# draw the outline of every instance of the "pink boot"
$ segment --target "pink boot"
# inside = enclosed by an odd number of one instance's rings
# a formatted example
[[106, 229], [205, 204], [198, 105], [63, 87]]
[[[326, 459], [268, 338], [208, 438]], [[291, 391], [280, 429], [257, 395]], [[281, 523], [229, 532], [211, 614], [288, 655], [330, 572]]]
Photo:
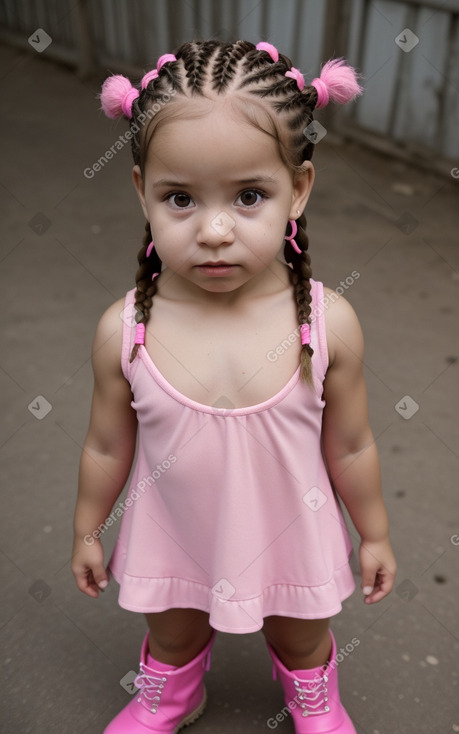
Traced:
[[269, 644], [267, 646], [274, 663], [273, 668], [273, 678], [276, 679], [278, 673], [283, 687], [287, 711], [283, 710], [283, 714], [291, 713], [296, 734], [356, 734], [355, 729], [339, 698], [336, 655], [336, 643], [331, 630], [332, 648], [329, 661], [325, 665], [313, 669], [290, 671], [285, 667]]
[[181, 728], [195, 721], [204, 712], [207, 696], [203, 681], [204, 672], [209, 669], [211, 649], [215, 640], [215, 630], [209, 642], [197, 657], [184, 666], [170, 671], [161, 671], [147, 665], [148, 643], [148, 632], [143, 642], [140, 659], [140, 672], [133, 683], [140, 689], [129, 704], [113, 719], [105, 730], [103, 734], [177, 734]]

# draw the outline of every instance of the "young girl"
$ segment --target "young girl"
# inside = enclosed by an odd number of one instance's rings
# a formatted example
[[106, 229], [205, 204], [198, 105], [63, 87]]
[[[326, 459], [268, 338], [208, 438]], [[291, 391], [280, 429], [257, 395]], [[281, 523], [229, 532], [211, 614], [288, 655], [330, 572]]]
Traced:
[[[120, 534], [108, 567], [120, 586], [120, 606], [146, 615], [149, 630], [141, 648], [137, 695], [105, 729], [105, 734], [172, 734], [197, 718], [205, 707], [204, 671], [208, 669], [216, 629], [235, 634], [263, 631], [297, 733], [355, 732], [338, 694], [336, 647], [328, 622], [355, 588], [348, 560], [352, 548], [335, 491], [344, 503], [361, 538], [359, 554], [365, 603], [377, 603], [391, 591], [395, 570], [381, 488], [377, 451], [367, 416], [367, 398], [362, 368], [363, 344], [358, 320], [348, 302], [312, 279], [304, 213], [314, 180], [312, 112], [332, 101], [345, 103], [361, 92], [354, 70], [342, 60], [328, 62], [308, 87], [291, 61], [268, 43], [185, 42], [175, 53], [161, 56], [156, 69], [144, 75], [139, 89], [117, 74], [104, 83], [101, 100], [107, 116], [129, 118], [134, 161], [133, 180], [147, 221], [135, 287], [106, 311], [97, 327], [92, 354], [95, 382], [90, 425], [81, 460], [72, 568], [79, 589], [95, 599], [108, 582], [99, 535], [122, 515]], [[111, 510], [130, 474], [138, 428], [138, 453], [127, 500]]]

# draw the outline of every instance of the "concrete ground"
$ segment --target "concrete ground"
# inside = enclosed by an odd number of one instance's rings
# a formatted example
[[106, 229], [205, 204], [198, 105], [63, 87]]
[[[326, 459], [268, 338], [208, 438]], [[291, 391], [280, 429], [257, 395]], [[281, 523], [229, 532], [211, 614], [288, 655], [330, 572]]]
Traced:
[[[3, 121], [1, 270], [3, 326], [0, 375], [3, 399], [0, 447], [3, 469], [1, 555], [2, 578], [0, 639], [3, 673], [0, 731], [6, 734], [101, 734], [105, 725], [131, 698], [120, 681], [137, 667], [139, 647], [145, 630], [144, 618], [119, 608], [115, 581], [97, 602], [79, 593], [69, 569], [79, 454], [88, 424], [92, 384], [90, 349], [96, 322], [107, 306], [133, 286], [137, 252], [143, 232], [143, 220], [130, 180], [130, 153], [127, 145], [90, 180], [82, 175], [127, 129], [102, 117], [95, 97], [100, 79], [82, 83], [73, 73], [38, 56], [1, 47]], [[308, 208], [314, 276], [334, 288], [350, 277], [345, 294], [359, 314], [366, 338], [366, 367], [372, 424], [380, 453], [393, 543], [399, 566], [395, 591], [382, 603], [366, 608], [358, 589], [332, 623], [340, 647], [349, 649], [339, 667], [341, 695], [359, 734], [447, 734], [459, 730], [458, 650], [459, 532], [458, 500], [457, 343], [459, 265], [457, 246], [459, 182], [446, 172], [443, 178], [326, 136], [315, 151], [316, 183]], [[209, 702], [206, 714], [190, 730], [197, 734], [272, 731], [268, 724], [284, 706], [280, 688], [273, 680], [262, 633], [238, 636], [218, 634], [211, 672], [207, 674]], [[118, 529], [113, 526], [103, 537], [108, 557]], [[290, 719], [278, 723], [277, 732], [294, 732]]]

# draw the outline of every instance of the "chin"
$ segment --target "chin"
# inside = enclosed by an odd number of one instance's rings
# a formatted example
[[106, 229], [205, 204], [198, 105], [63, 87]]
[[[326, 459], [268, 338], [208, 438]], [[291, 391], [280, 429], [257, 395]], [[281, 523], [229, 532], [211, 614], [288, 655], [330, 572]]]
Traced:
[[221, 293], [229, 293], [238, 290], [242, 284], [235, 285], [233, 284], [219, 282], [217, 283], [211, 283], [204, 285], [199, 283], [199, 287], [208, 292]]

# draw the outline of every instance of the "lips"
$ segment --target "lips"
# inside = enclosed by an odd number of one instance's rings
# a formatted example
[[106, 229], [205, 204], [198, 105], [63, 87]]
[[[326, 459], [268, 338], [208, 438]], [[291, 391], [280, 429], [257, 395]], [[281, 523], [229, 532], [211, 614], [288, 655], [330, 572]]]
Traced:
[[227, 277], [231, 276], [234, 272], [237, 266], [223, 261], [209, 261], [201, 265], [197, 266], [200, 273], [207, 277], [214, 278], [223, 277]]
[[206, 262], [200, 265], [199, 267], [230, 267], [234, 266], [230, 263], [229, 263], [222, 261], [219, 261], [215, 262]]

